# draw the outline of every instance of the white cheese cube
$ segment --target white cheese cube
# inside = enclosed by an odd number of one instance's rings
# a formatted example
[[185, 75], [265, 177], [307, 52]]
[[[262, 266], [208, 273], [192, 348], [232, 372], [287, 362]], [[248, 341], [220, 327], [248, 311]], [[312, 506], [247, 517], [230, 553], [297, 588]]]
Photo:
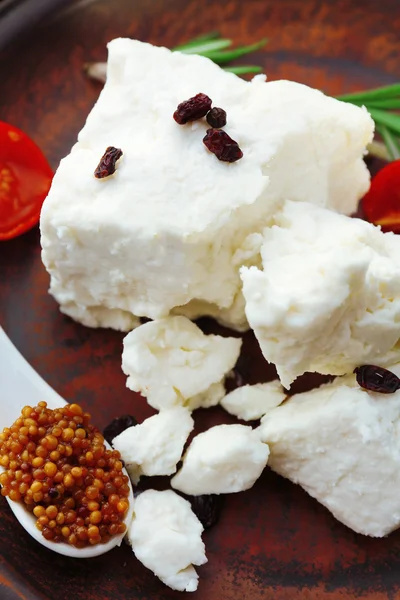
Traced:
[[221, 405], [226, 411], [242, 420], [248, 421], [260, 419], [264, 415], [270, 410], [281, 404], [286, 399], [287, 395], [283, 388], [278, 380], [270, 382], [251, 385], [245, 385], [234, 390], [226, 395], [220, 402]]
[[[177, 306], [190, 313], [192, 300], [201, 314], [220, 314], [226, 323], [243, 327], [244, 312], [238, 301], [241, 285], [234, 257], [248, 235], [261, 230], [281, 199], [305, 200], [350, 213], [368, 188], [369, 175], [362, 160], [363, 151], [373, 135], [373, 121], [365, 110], [336, 100], [306, 86], [286, 81], [263, 82], [259, 77], [250, 83], [223, 70], [206, 58], [174, 52], [134, 40], [118, 39], [110, 43], [107, 82], [71, 152], [60, 164], [42, 211], [41, 222], [43, 261], [51, 276], [50, 290], [59, 303], [63, 312], [83, 322], [96, 324], [96, 320], [83, 313], [95, 310], [105, 323], [127, 329], [126, 313], [155, 319], [165, 316]], [[171, 118], [178, 104], [200, 92], [209, 95], [215, 106], [224, 107], [228, 116], [227, 131], [243, 150], [244, 158], [232, 164], [221, 162], [205, 148], [202, 140], [208, 127], [205, 119], [181, 127]], [[96, 180], [93, 173], [106, 148], [111, 145], [124, 151], [115, 174], [103, 180]], [[121, 312], [119, 321], [107, 319], [97, 308]]]
[[192, 410], [201, 406], [206, 407], [217, 404], [224, 394], [223, 380], [226, 374], [234, 367], [239, 355], [242, 341], [236, 338], [226, 338], [216, 335], [206, 335], [193, 323], [183, 316], [176, 316], [152, 321], [140, 326], [125, 337], [122, 358], [122, 369], [128, 377], [127, 385], [130, 389], [143, 393], [150, 405], [159, 410], [173, 406], [182, 405]]
[[193, 512], [190, 503], [171, 490], [163, 491], [147, 490], [139, 495], [135, 501], [135, 514], [127, 533], [128, 539], [137, 558], [169, 587], [181, 591], [196, 591], [198, 583], [198, 576], [192, 565], [202, 565], [207, 561], [204, 544], [201, 538], [203, 526]]
[[259, 436], [250, 426], [236, 425], [221, 425], [213, 427], [195, 437], [191, 443], [184, 457], [182, 467], [171, 481], [172, 487], [185, 493], [193, 495], [231, 493], [243, 491], [252, 487], [261, 474], [267, 464], [269, 452], [268, 446], [260, 441]]
[[358, 533], [378, 537], [386, 535], [400, 526], [400, 391], [389, 395], [367, 392], [358, 386], [354, 376], [350, 375], [306, 393], [295, 395], [282, 405], [266, 415], [257, 431], [270, 448], [269, 466], [278, 473], [301, 485], [307, 492], [330, 510], [337, 519]]
[[151, 476], [162, 475], [170, 475], [176, 471], [176, 466], [182, 455], [184, 445], [194, 425], [190, 412], [185, 408], [178, 406], [161, 412], [147, 419], [143, 423], [130, 427], [114, 438], [112, 444], [121, 454], [122, 458], [127, 465], [129, 474], [134, 483], [138, 481], [141, 475]]
[[261, 248], [263, 271], [254, 267], [242, 269], [243, 291], [245, 297], [247, 318], [256, 335], [265, 358], [276, 365], [282, 384], [287, 388], [296, 377], [307, 371], [337, 375], [351, 373], [355, 367], [364, 364], [376, 364], [384, 366], [400, 359], [400, 237], [390, 233], [383, 234], [379, 228], [358, 219], [354, 219], [305, 203], [285, 202], [282, 212], [276, 215], [274, 226], [264, 230], [264, 242]]

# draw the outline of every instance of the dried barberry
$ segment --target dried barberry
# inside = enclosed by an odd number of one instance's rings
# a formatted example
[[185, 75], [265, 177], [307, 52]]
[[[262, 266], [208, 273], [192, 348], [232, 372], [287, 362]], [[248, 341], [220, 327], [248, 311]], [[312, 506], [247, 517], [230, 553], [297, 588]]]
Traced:
[[232, 139], [225, 131], [217, 129], [208, 129], [204, 138], [203, 137], [203, 142], [210, 152], [214, 153], [219, 160], [232, 163], [242, 158], [243, 154], [237, 142]]
[[181, 125], [191, 121], [197, 120], [205, 116], [210, 111], [212, 103], [211, 99], [207, 95], [200, 93], [195, 96], [179, 104], [173, 115], [174, 120]]
[[372, 391], [387, 394], [396, 392], [400, 387], [400, 379], [392, 372], [384, 368], [373, 365], [364, 365], [356, 368], [354, 371], [358, 384], [362, 387], [370, 391]]
[[137, 420], [131, 415], [123, 415], [114, 419], [104, 428], [103, 435], [106, 441], [111, 445], [114, 438], [128, 428], [134, 426], [138, 424]]
[[94, 176], [99, 179], [105, 178], [113, 174], [116, 170], [116, 162], [120, 159], [123, 154], [122, 150], [111, 146], [106, 149], [106, 150], [94, 172]]
[[206, 119], [209, 124], [212, 128], [221, 128], [225, 126], [227, 122], [227, 118], [226, 111], [221, 108], [214, 107], [207, 113]]
[[222, 501], [221, 496], [212, 494], [212, 495], [189, 496], [189, 500], [193, 511], [202, 524], [205, 529], [209, 528], [215, 524], [218, 521], [222, 505]]

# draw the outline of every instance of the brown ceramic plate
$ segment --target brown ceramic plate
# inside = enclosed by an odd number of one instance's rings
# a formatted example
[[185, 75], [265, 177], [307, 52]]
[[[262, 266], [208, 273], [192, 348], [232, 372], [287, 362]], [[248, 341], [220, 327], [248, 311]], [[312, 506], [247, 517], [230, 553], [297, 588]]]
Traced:
[[[400, 51], [400, 14], [398, 0], [325, 0], [246, 0], [213, 1], [161, 0], [70, 0], [66, 6], [15, 38], [0, 55], [0, 117], [26, 131], [43, 148], [54, 168], [69, 150], [101, 88], [85, 78], [82, 67], [86, 61], [106, 59], [105, 43], [116, 36], [130, 36], [171, 47], [215, 28], [241, 45], [268, 36], [270, 43], [252, 59], [264, 67], [270, 79], [289, 78], [318, 87], [332, 94], [394, 82], [399, 77]], [[400, 598], [400, 532], [381, 540], [358, 536], [332, 518], [328, 512], [301, 490], [267, 470], [251, 491], [227, 497], [218, 525], [204, 533], [209, 563], [200, 568], [200, 587], [192, 597], [210, 600], [292, 600], [300, 598], [320, 600], [365, 598], [377, 600]], [[41, 263], [38, 229], [0, 245], [0, 321], [8, 335], [40, 374], [66, 399], [78, 401], [91, 411], [100, 428], [118, 414], [130, 412], [142, 419], [152, 414], [144, 400], [128, 391], [120, 367], [122, 333], [85, 328], [62, 316], [47, 292], [48, 277]], [[178, 598], [182, 595], [165, 587], [135, 559], [129, 547], [117, 549], [105, 556], [89, 560], [66, 559], [41, 547], [22, 530], [2, 497], [0, 501], [0, 600], [81, 600], [161, 599]], [[271, 378], [271, 372], [262, 361], [253, 337], [247, 334], [240, 369], [246, 381], [255, 382]], [[222, 410], [199, 411], [196, 420], [198, 430], [228, 420]], [[215, 328], [214, 324], [204, 323], [208, 330]]]

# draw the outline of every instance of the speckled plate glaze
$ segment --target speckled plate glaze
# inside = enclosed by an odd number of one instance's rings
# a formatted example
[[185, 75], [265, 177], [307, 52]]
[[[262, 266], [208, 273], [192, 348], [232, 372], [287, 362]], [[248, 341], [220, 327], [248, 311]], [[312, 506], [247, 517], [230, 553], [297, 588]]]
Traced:
[[[400, 12], [398, 0], [325, 0], [230, 0], [223, 1], [201, 0], [72, 0], [13, 41], [0, 53], [0, 117], [26, 131], [42, 147], [54, 168], [72, 145], [101, 87], [85, 78], [82, 67], [85, 62], [106, 59], [105, 43], [116, 36], [130, 36], [171, 47], [215, 28], [241, 45], [267, 36], [271, 42], [252, 59], [264, 67], [270, 79], [291, 78], [336, 94], [399, 80], [400, 50]], [[300, 489], [267, 470], [251, 491], [226, 497], [219, 524], [203, 534], [209, 562], [199, 569], [201, 585], [192, 598], [212, 600], [355, 600], [395, 600], [400, 598], [400, 532], [382, 540], [360, 537], [333, 519], [327, 511]], [[48, 277], [41, 264], [38, 229], [34, 229], [20, 238], [0, 244], [0, 322], [17, 347], [51, 386], [67, 399], [79, 402], [92, 412], [96, 424], [101, 428], [119, 413], [134, 413], [140, 420], [152, 414], [144, 400], [126, 389], [120, 366], [122, 333], [84, 328], [60, 314], [54, 301], [47, 295]], [[0, 600], [74, 600], [176, 599], [183, 596], [165, 587], [136, 560], [127, 546], [114, 550], [108, 555], [89, 560], [68, 559], [50, 552], [31, 539], [15, 520], [4, 499], [0, 497]], [[262, 361], [253, 336], [245, 335], [245, 355], [238, 366], [245, 381], [254, 382], [271, 379], [274, 370]], [[197, 431], [230, 419], [218, 408], [196, 414]], [[311, 383], [307, 377], [295, 386], [302, 390]], [[212, 322], [201, 323], [209, 331], [218, 329]], [[156, 487], [168, 485], [165, 480], [155, 480]]]

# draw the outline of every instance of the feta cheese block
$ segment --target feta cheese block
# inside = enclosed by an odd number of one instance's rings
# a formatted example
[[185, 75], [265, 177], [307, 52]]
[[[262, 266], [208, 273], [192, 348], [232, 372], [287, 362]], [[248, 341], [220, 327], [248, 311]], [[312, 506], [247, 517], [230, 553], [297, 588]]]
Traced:
[[198, 588], [198, 574], [192, 565], [201, 565], [207, 562], [204, 544], [201, 538], [203, 527], [191, 508], [190, 503], [171, 490], [164, 491], [148, 490], [140, 494], [135, 501], [135, 514], [127, 533], [128, 539], [137, 558], [141, 562], [167, 585], [175, 590], [193, 592]]
[[[309, 201], [351, 214], [369, 184], [369, 174], [362, 160], [363, 153], [373, 134], [373, 122], [366, 110], [338, 101], [304, 85], [286, 81], [265, 82], [259, 77], [249, 82], [223, 70], [207, 58], [175, 52], [133, 40], [118, 39], [110, 42], [106, 84], [68, 156], [61, 162], [42, 210], [41, 225], [42, 259], [51, 276], [50, 291], [59, 303], [62, 311], [76, 319], [96, 326], [103, 324], [90, 316], [93, 311], [108, 325], [129, 330], [126, 313], [155, 319], [168, 315], [173, 309], [191, 312], [193, 301], [199, 314], [221, 315], [224, 323], [243, 328], [245, 321], [238, 268], [234, 259], [248, 235], [260, 231], [282, 199]], [[221, 162], [207, 150], [202, 141], [208, 125], [204, 119], [181, 126], [172, 117], [178, 104], [200, 92], [207, 94], [214, 103], [227, 111], [227, 133], [242, 147], [243, 159], [231, 164]], [[99, 180], [92, 175], [107, 146], [119, 147], [123, 153], [112, 176]], [[106, 318], [100, 309], [120, 312], [120, 320]]]
[[287, 389], [296, 377], [307, 371], [314, 371], [324, 374], [340, 375], [353, 372], [355, 367], [364, 364], [388, 365], [400, 360], [400, 237], [390, 233], [383, 234], [379, 228], [360, 219], [353, 219], [307, 203], [296, 203], [288, 201], [274, 219], [274, 225], [264, 230], [264, 241], [261, 248], [263, 269], [243, 267], [241, 271], [247, 318], [256, 335], [265, 358], [276, 365], [281, 382]]
[[226, 395], [220, 402], [221, 406], [229, 413], [243, 420], [248, 421], [260, 419], [264, 415], [270, 410], [281, 404], [286, 399], [287, 395], [283, 388], [278, 380], [270, 382], [251, 385], [245, 385], [235, 389]]
[[191, 443], [184, 457], [182, 467], [171, 481], [172, 487], [187, 494], [196, 495], [230, 493], [243, 491], [252, 487], [261, 474], [267, 464], [269, 453], [268, 446], [260, 441], [258, 433], [248, 426], [235, 424], [233, 425], [221, 425], [213, 427], [195, 437]]
[[147, 419], [140, 424], [130, 427], [114, 438], [112, 446], [119, 451], [128, 469], [129, 474], [134, 483], [137, 483], [141, 475], [151, 476], [162, 475], [170, 475], [176, 472], [176, 466], [182, 455], [184, 445], [194, 425], [190, 412], [185, 408], [179, 406], [163, 411]]
[[387, 395], [365, 391], [357, 385], [354, 374], [336, 380], [309, 392], [296, 395], [264, 417], [258, 431], [262, 440], [268, 443], [270, 449], [269, 466], [278, 473], [301, 485], [307, 492], [330, 510], [337, 519], [358, 533], [378, 537], [383, 537], [400, 526], [400, 391]]
[[233, 369], [239, 356], [242, 341], [236, 338], [226, 338], [216, 335], [205, 335], [199, 327], [183, 316], [174, 316], [149, 322], [140, 326], [125, 337], [123, 343], [122, 368], [127, 377], [127, 387], [144, 395], [150, 405], [159, 410], [179, 405], [184, 406], [191, 410], [200, 407], [206, 407], [217, 404], [225, 393], [223, 382], [226, 374]]

